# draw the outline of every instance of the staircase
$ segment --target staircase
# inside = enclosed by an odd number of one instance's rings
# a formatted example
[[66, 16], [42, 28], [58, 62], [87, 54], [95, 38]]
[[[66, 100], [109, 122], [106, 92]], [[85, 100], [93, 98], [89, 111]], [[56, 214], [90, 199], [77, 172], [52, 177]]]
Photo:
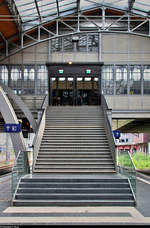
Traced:
[[48, 107], [46, 115], [46, 125], [36, 162], [34, 169], [34, 174], [32, 178], [24, 177], [21, 180], [12, 205], [19, 206], [134, 206], [135, 203], [130, 186], [127, 178], [123, 178], [118, 174], [116, 173], [114, 164], [110, 150], [106, 133], [104, 127], [104, 115], [102, 109], [98, 106], [86, 106], [66, 107], [61, 106], [57, 107]]

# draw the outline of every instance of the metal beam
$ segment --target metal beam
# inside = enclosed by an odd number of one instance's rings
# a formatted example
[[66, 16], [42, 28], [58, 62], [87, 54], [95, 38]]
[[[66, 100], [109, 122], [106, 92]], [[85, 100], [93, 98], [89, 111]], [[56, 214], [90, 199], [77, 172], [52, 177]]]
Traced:
[[38, 0], [34, 0], [38, 14], [39, 16], [40, 21], [41, 23], [42, 19], [39, 8], [37, 1]]
[[80, 10], [80, 0], [77, 0], [77, 12], [81, 11]]
[[135, 2], [135, 0], [128, 0], [128, 9], [130, 13], [133, 8], [133, 6]]
[[57, 12], [59, 17], [60, 16], [59, 5], [59, 4], [58, 0], [56, 0], [57, 8]]

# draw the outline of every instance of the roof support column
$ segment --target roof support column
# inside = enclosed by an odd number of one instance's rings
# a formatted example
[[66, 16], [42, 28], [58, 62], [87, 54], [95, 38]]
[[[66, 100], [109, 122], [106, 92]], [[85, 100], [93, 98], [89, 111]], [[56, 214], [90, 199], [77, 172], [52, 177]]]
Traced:
[[102, 7], [102, 30], [106, 29], [105, 28], [105, 7]]

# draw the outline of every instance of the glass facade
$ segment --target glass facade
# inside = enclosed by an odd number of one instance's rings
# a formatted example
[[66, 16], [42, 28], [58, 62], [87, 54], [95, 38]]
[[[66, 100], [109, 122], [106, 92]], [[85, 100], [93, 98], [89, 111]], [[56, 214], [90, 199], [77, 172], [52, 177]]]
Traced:
[[[142, 94], [143, 95], [150, 94], [150, 65], [104, 65], [102, 68], [102, 93], [108, 95], [138, 95]], [[44, 95], [48, 94], [48, 71], [46, 66], [44, 65], [0, 65], [0, 81], [5, 84], [12, 88], [16, 94], [21, 95]]]

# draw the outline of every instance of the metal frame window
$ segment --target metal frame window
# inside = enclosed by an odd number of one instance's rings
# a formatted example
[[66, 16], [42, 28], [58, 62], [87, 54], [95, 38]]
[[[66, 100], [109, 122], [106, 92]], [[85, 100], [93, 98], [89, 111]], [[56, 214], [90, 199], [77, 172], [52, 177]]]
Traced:
[[130, 95], [137, 94], [141, 94], [141, 80], [142, 82], [141, 77], [141, 67], [139, 66], [130, 66], [129, 71], [129, 79], [130, 93], [129, 91]]
[[8, 85], [8, 70], [7, 66], [3, 65], [0, 65], [0, 81], [5, 84]]
[[127, 77], [128, 79], [128, 74], [127, 67], [125, 66], [117, 66], [116, 69], [116, 90], [115, 94], [127, 94], [127, 88], [128, 82]]
[[102, 90], [104, 94], [110, 95], [114, 94], [114, 80], [113, 67], [111, 66], [104, 66], [102, 70]]
[[143, 86], [144, 88], [143, 87], [144, 93], [145, 94], [150, 94], [150, 66], [144, 66], [143, 73]]
[[22, 91], [22, 73], [21, 66], [19, 65], [15, 66], [11, 66], [10, 77], [10, 84], [12, 89], [13, 87], [14, 93], [15, 93], [19, 95], [21, 95]]
[[23, 75], [23, 94], [27, 94], [31, 95], [35, 94], [35, 68], [34, 66], [26, 65], [24, 66]]
[[44, 95], [48, 93], [48, 71], [46, 66], [44, 65], [40, 65], [42, 66], [38, 66], [37, 73], [37, 94], [40, 95]]

